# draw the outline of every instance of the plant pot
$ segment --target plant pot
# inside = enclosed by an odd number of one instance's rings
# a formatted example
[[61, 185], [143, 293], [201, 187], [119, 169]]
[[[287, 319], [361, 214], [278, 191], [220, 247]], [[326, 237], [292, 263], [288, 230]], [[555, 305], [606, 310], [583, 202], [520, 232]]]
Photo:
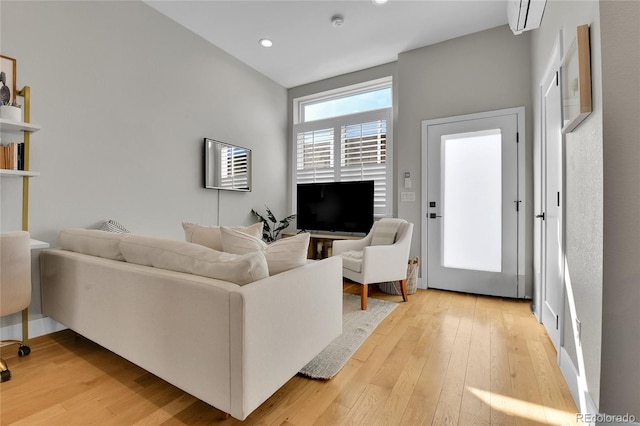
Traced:
[[18, 122], [22, 122], [22, 111], [20, 107], [10, 106], [6, 105], [2, 105], [0, 108], [0, 118], [14, 121]]

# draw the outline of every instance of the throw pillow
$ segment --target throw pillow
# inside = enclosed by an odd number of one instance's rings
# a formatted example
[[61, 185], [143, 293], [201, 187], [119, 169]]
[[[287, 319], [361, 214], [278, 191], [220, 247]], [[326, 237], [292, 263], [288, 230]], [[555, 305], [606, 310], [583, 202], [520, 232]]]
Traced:
[[132, 235], [123, 239], [120, 243], [120, 249], [126, 261], [132, 263], [180, 272], [193, 274], [227, 281], [242, 285], [267, 277], [268, 271], [266, 260], [262, 253], [250, 253], [242, 255], [221, 252], [196, 244], [151, 237]]
[[107, 220], [102, 223], [102, 224], [99, 229], [99, 230], [116, 233], [130, 233], [130, 231], [120, 223], [114, 220]]
[[259, 252], [263, 253], [266, 259], [270, 275], [274, 275], [287, 270], [306, 264], [310, 235], [309, 233], [302, 233], [295, 236], [281, 239], [269, 244], [254, 236], [248, 235], [230, 228], [222, 226], [221, 230], [222, 242], [224, 251], [230, 253], [243, 254], [255, 252]]
[[62, 229], [59, 235], [59, 241], [61, 249], [119, 261], [123, 261], [124, 259], [119, 247], [120, 242], [126, 235], [122, 233], [114, 233], [95, 229], [73, 228]]
[[401, 224], [405, 223], [406, 221], [402, 219], [392, 218], [383, 218], [374, 224], [371, 244], [372, 246], [379, 245], [390, 245], [394, 243], [396, 239], [397, 233]]
[[[182, 224], [185, 234], [186, 241], [189, 242], [202, 245], [219, 251], [223, 251], [221, 239], [220, 226], [208, 226], [186, 222], [182, 222]], [[235, 226], [230, 228], [258, 238], [262, 236], [263, 225], [261, 221], [249, 226]]]

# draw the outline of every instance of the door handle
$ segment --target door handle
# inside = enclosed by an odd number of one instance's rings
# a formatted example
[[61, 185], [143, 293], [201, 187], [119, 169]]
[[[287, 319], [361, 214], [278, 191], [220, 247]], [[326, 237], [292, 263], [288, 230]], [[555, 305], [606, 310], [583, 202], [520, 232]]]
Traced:
[[545, 213], [543, 212], [544, 213], [534, 216], [537, 218], [542, 218], [542, 220], [545, 220]]
[[430, 213], [429, 216], [430, 219], [434, 219], [442, 217], [441, 215], [437, 215], [436, 213]]

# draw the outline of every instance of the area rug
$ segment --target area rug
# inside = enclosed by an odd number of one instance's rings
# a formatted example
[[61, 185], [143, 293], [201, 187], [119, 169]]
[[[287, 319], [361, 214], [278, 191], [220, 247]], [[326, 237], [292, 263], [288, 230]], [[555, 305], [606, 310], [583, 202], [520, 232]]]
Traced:
[[331, 343], [299, 372], [300, 375], [314, 379], [329, 380], [338, 373], [364, 341], [375, 329], [396, 307], [397, 303], [389, 302], [369, 297], [367, 310], [363, 311], [360, 307], [360, 296], [346, 293], [343, 296], [343, 327], [342, 334]]

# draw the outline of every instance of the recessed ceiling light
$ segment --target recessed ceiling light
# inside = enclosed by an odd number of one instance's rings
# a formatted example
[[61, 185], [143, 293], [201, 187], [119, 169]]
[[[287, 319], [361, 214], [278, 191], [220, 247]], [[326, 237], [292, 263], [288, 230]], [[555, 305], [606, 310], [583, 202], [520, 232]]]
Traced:
[[269, 48], [267, 47], [272, 47], [273, 43], [272, 40], [265, 38], [263, 38], [259, 40], [259, 44], [263, 47]]
[[376, 5], [382, 5], [386, 3], [387, 3], [388, 0], [372, 0], [372, 2]]
[[332, 25], [336, 28], [342, 27], [344, 23], [344, 19], [343, 16], [339, 15], [333, 15], [331, 19]]

